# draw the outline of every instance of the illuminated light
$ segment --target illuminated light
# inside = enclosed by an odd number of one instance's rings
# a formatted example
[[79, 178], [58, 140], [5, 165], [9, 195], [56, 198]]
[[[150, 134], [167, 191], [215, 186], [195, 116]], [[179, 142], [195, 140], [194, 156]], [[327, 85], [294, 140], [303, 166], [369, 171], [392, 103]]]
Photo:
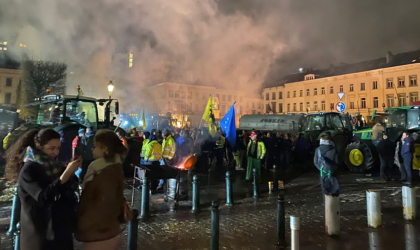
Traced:
[[8, 43], [9, 42], [5, 41], [4, 40], [3, 45], [7, 45]]
[[5, 47], [2, 49], [5, 51], [8, 49]]
[[124, 125], [128, 125], [128, 121], [126, 121], [125, 120]]
[[177, 123], [177, 127], [180, 128], [181, 128], [181, 122], [178, 121]]
[[303, 72], [303, 68], [299, 68], [299, 72], [302, 73]]
[[81, 86], [79, 85], [77, 85], [77, 89], [80, 90], [81, 88]]
[[50, 87], [49, 89], [48, 87], [46, 90], [47, 93], [50, 93], [51, 91]]

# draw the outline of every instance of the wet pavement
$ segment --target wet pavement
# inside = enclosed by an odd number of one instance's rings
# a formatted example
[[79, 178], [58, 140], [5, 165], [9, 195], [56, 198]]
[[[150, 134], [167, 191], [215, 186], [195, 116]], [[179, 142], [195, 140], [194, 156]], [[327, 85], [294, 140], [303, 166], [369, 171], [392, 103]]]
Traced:
[[[300, 249], [316, 250], [321, 249], [335, 250], [358, 249], [382, 249], [386, 250], [403, 249], [420, 249], [420, 223], [416, 221], [412, 223], [405, 223], [402, 214], [401, 184], [396, 182], [389, 182], [385, 183], [378, 181], [376, 177], [367, 177], [361, 174], [343, 173], [340, 177], [341, 194], [340, 198], [341, 214], [341, 232], [339, 237], [331, 238], [325, 235], [323, 202], [319, 182], [318, 172], [311, 171], [286, 184], [285, 188], [286, 210], [286, 239], [289, 243], [290, 233], [289, 219], [290, 215], [299, 216], [301, 220], [300, 227]], [[151, 218], [144, 222], [139, 222], [138, 249], [210, 249], [210, 201], [216, 199], [220, 201], [220, 249], [277, 249], [276, 227], [277, 205], [276, 193], [271, 194], [267, 192], [268, 186], [265, 178], [261, 187], [263, 192], [258, 200], [252, 199], [252, 185], [241, 181], [242, 176], [238, 175], [233, 186], [235, 206], [231, 207], [224, 206], [225, 200], [225, 184], [203, 176], [200, 177], [201, 185], [201, 211], [197, 214], [191, 213], [191, 201], [181, 201], [178, 209], [174, 211], [174, 202], [165, 203], [162, 194], [153, 195], [151, 199]], [[367, 224], [366, 202], [365, 193], [367, 189], [380, 189], [382, 198], [382, 226], [377, 229], [368, 229]], [[0, 232], [0, 249], [11, 249], [11, 239], [5, 236], [5, 232]], [[138, 208], [141, 192], [136, 191], [133, 208]], [[121, 234], [122, 243], [120, 249], [126, 249], [126, 231]], [[131, 200], [131, 189], [126, 189], [127, 200]], [[81, 245], [77, 242], [76, 249], [81, 249]], [[268, 172], [268, 176], [272, 176], [273, 172]]]

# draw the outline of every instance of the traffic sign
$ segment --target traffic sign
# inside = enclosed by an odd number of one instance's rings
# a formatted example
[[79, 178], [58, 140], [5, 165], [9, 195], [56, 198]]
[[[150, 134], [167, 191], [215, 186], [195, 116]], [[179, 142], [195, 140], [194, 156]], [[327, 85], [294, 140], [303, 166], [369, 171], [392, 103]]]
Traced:
[[339, 101], [336, 105], [336, 110], [341, 113], [342, 113], [346, 110], [346, 106], [345, 103], [340, 101], [340, 103]]
[[337, 94], [340, 100], [342, 100], [343, 97], [345, 93], [343, 92], [338, 92]]
[[354, 126], [358, 125], [357, 124], [357, 118], [353, 116], [351, 119], [351, 124]]

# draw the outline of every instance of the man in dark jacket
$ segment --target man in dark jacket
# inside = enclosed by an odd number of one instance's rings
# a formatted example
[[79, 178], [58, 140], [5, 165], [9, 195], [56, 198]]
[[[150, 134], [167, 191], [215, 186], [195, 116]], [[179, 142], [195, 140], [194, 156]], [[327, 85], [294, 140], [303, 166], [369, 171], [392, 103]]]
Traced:
[[401, 151], [401, 155], [403, 159], [404, 168], [402, 168], [404, 172], [405, 170], [406, 176], [406, 182], [403, 184], [411, 185], [412, 179], [412, 172], [413, 144], [413, 140], [408, 132], [404, 132], [402, 136], [403, 143], [402, 144]]
[[380, 177], [385, 180], [388, 181], [390, 180], [390, 170], [392, 169], [394, 160], [395, 148], [395, 144], [390, 140], [389, 140], [387, 135], [383, 133], [383, 140], [378, 140], [377, 150], [380, 158]]
[[281, 160], [284, 170], [288, 170], [290, 166], [291, 162], [291, 156], [293, 148], [293, 143], [291, 139], [292, 138], [290, 133], [286, 133], [284, 139], [282, 140], [281, 153]]
[[[337, 155], [335, 146], [331, 143], [331, 137], [328, 135], [323, 135], [320, 140], [320, 146], [315, 150], [314, 159], [314, 165], [319, 169], [321, 169], [319, 155], [325, 159], [337, 164], [338, 166], [338, 155]], [[322, 178], [321, 176], [321, 184], [324, 194], [324, 188]], [[331, 176], [335, 175], [334, 171], [331, 171]], [[323, 195], [324, 199], [326, 198]]]

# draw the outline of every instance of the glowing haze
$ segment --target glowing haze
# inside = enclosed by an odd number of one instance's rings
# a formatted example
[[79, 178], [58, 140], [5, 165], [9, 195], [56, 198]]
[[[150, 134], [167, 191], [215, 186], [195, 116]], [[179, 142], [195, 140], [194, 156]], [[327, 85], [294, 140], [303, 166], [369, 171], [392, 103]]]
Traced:
[[[419, 49], [420, 39], [417, 30], [419, 23], [417, 16], [419, 1], [393, 1], [387, 4], [380, 0], [373, 0], [365, 2], [321, 0], [317, 1], [301, 0], [224, 0], [78, 0], [3, 0], [0, 4], [0, 39], [8, 39], [27, 44], [28, 54], [36, 58], [64, 61], [69, 65], [68, 75], [69, 93], [74, 92], [74, 86], [81, 84], [86, 95], [107, 97], [106, 83], [111, 79], [116, 83], [115, 96], [132, 103], [138, 99], [142, 87], [165, 82], [174, 82], [205, 85], [241, 90], [258, 94], [262, 84], [274, 80], [285, 73], [291, 73], [301, 67], [317, 67], [340, 61], [350, 62], [382, 56], [389, 50], [396, 52]], [[128, 68], [129, 51], [134, 54], [134, 68]]]

